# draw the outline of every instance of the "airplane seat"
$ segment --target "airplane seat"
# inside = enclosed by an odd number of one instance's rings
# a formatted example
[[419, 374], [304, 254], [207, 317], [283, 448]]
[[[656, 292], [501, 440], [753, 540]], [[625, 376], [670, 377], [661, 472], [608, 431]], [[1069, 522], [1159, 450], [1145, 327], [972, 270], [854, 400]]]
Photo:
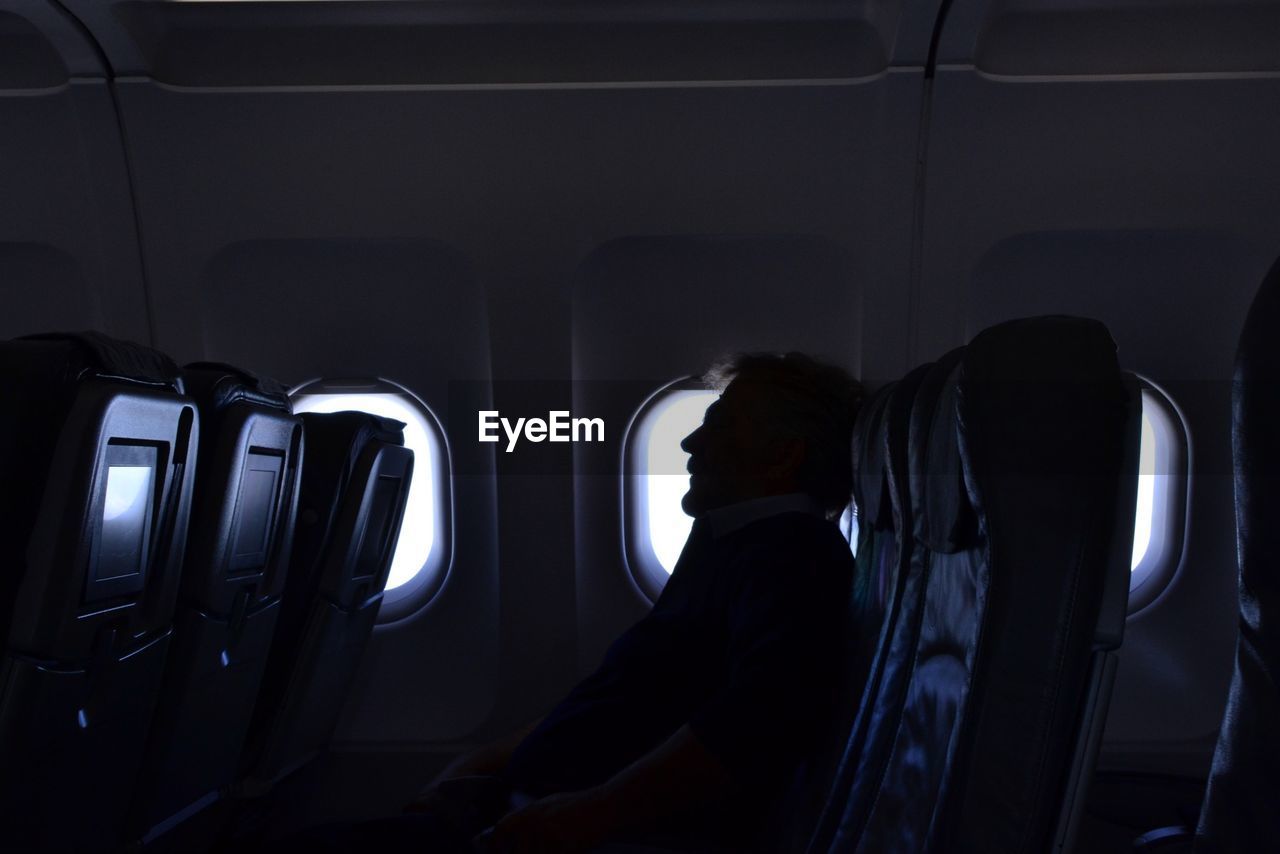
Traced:
[[910, 852], [1044, 851], [1060, 833], [1062, 803], [1080, 742], [1090, 733], [1081, 720], [1092, 692], [1100, 617], [1114, 556], [1113, 528], [1134, 505], [1119, 494], [1124, 452], [1138, 426], [1109, 332], [1097, 321], [1050, 317], [1008, 322], [980, 333], [962, 353], [943, 360], [926, 376], [915, 399], [910, 434], [910, 490], [914, 538], [911, 573], [923, 587], [920, 613], [898, 616], [909, 648], [893, 650], [883, 684], [903, 699], [884, 704], [888, 740], [865, 743], [849, 802], [830, 844], [810, 850]]
[[233, 783], [274, 635], [292, 540], [302, 448], [302, 421], [292, 414], [286, 391], [275, 382], [226, 365], [199, 362], [183, 369], [186, 392], [195, 400], [203, 429], [188, 546], [179, 595], [174, 637], [165, 667], [165, 679], [132, 812], [130, 834], [146, 843], [217, 799], [219, 791]]
[[248, 782], [244, 795], [266, 788], [319, 754], [333, 733], [380, 607], [405, 507], [413, 466], [413, 452], [403, 446], [403, 423], [359, 412], [302, 414], [306, 452], [303, 462], [296, 532], [276, 632], [242, 762]]
[[1239, 629], [1234, 672], [1196, 834], [1196, 850], [1212, 852], [1263, 850], [1280, 840], [1280, 670], [1280, 574], [1275, 567], [1280, 544], [1280, 449], [1275, 438], [1280, 428], [1280, 350], [1273, 339], [1280, 322], [1280, 262], [1270, 269], [1249, 311], [1238, 346], [1233, 387], [1232, 426], [1239, 582]]
[[109, 850], [123, 843], [126, 813], [138, 774], [169, 643], [191, 503], [199, 418], [195, 407], [184, 395], [177, 365], [155, 350], [91, 333], [34, 336], [0, 343], [0, 483], [0, 524], [6, 549], [0, 580], [0, 634], [5, 646], [0, 671], [0, 799], [3, 809], [0, 850]]
[[[874, 693], [883, 664], [885, 639], [891, 636], [901, 594], [901, 582], [906, 576], [901, 540], [906, 514], [906, 437], [911, 398], [928, 366], [921, 366], [899, 381], [883, 386], [863, 404], [854, 427], [852, 442], [854, 472], [853, 497], [859, 520], [855, 578], [848, 605], [849, 629], [845, 634], [838, 712], [821, 739], [822, 746], [811, 763], [800, 769], [775, 817], [779, 825], [771, 831], [778, 851], [802, 851], [819, 819], [819, 812], [827, 803], [827, 791], [840, 787], [839, 776], [849, 770], [840, 758], [850, 754], [845, 745], [859, 741], [866, 722], [862, 706], [864, 698]], [[665, 839], [662, 845], [618, 843], [593, 850], [593, 854], [665, 854], [694, 850]]]
[[906, 500], [906, 438], [911, 399], [928, 366], [922, 366], [873, 394], [860, 411], [853, 435], [854, 498], [859, 524], [856, 579], [852, 589], [845, 659], [849, 664], [841, 684], [838, 714], [812, 765], [804, 769], [787, 808], [780, 850], [803, 851], [824, 821], [831, 821], [832, 792], [844, 790], [848, 784], [850, 744], [861, 743], [867, 726], [866, 699], [876, 693], [885, 659], [885, 651], [897, 617], [910, 551], [901, 548], [908, 515]]
[[917, 411], [930, 408], [964, 351], [955, 349], [936, 362], [920, 366], [899, 381], [892, 396], [885, 438], [891, 441], [890, 452], [893, 496], [899, 508], [903, 541], [899, 555], [896, 601], [892, 602], [854, 725], [840, 757], [837, 773], [826, 795], [824, 806], [805, 849], [811, 854], [848, 850], [864, 817], [874, 789], [889, 760], [896, 724], [905, 702], [911, 662], [918, 637], [923, 610], [924, 578], [921, 564], [914, 559], [914, 509], [910, 497], [913, 449], [917, 443]]
[[1125, 398], [1124, 420], [1120, 451], [1120, 478], [1113, 507], [1116, 515], [1112, 524], [1098, 619], [1094, 632], [1088, 679], [1080, 713], [1080, 722], [1062, 796], [1062, 805], [1054, 835], [1053, 851], [1074, 851], [1096, 767], [1119, 660], [1117, 651], [1122, 642], [1128, 613], [1142, 427], [1142, 390], [1138, 379], [1130, 372], [1121, 372]]
[[890, 383], [868, 398], [859, 411], [851, 439], [853, 466], [853, 503], [858, 522], [854, 577], [847, 605], [847, 629], [843, 635], [844, 647], [841, 651], [837, 710], [820, 739], [821, 748], [796, 774], [775, 817], [780, 849], [792, 850], [805, 839], [815, 823], [822, 798], [835, 773], [837, 758], [842, 754], [874, 656], [874, 646], [887, 606], [899, 551], [897, 539], [897, 510], [889, 496], [888, 467], [884, 437], [886, 408], [896, 383]]

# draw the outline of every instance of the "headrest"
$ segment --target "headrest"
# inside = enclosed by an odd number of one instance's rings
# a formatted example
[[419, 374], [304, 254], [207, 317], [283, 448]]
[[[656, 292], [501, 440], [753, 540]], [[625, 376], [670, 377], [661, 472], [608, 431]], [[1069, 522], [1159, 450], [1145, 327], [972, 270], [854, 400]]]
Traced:
[[1265, 359], [1277, 369], [1269, 373], [1280, 377], [1280, 348], [1275, 347], [1274, 336], [1275, 323], [1280, 322], [1280, 261], [1277, 261], [1266, 274], [1252, 303], [1240, 338], [1238, 353], [1241, 358], [1251, 358]]
[[852, 452], [855, 478], [853, 482], [854, 500], [858, 509], [859, 525], [868, 528], [883, 529], [892, 527], [893, 521], [888, 493], [887, 470], [883, 437], [883, 416], [896, 383], [892, 383], [877, 391], [861, 408], [854, 427]]
[[33, 499], [42, 494], [45, 478], [66, 419], [79, 394], [77, 386], [83, 380], [101, 376], [118, 383], [180, 392], [181, 382], [176, 364], [159, 352], [133, 343], [117, 341], [95, 332], [68, 334], [43, 334], [0, 342], [0, 425], [0, 481], [10, 487], [0, 491], [0, 516], [18, 526], [11, 529], [26, 536], [38, 505]]
[[[961, 449], [968, 464], [984, 475], [1103, 474], [1113, 478], [1116, 448], [1104, 453], [1104, 445], [1122, 440], [1123, 429], [1109, 429], [1123, 423], [1128, 404], [1117, 361], [1115, 344], [1106, 326], [1096, 320], [1059, 316], [1014, 320], [987, 329], [974, 338], [966, 350], [960, 376]], [[980, 510], [981, 500], [971, 487], [971, 499]], [[1098, 408], [1106, 409], [1107, 418], [1099, 418]], [[1079, 431], [1089, 431], [1099, 435], [1084, 435]]]
[[372, 441], [403, 446], [403, 422], [353, 410], [333, 413], [305, 413], [301, 416], [306, 447], [302, 479], [302, 504], [306, 512], [315, 512], [322, 518], [303, 521], [324, 521], [327, 527], [350, 483], [361, 455]]
[[[114, 339], [94, 330], [72, 333], [47, 333], [28, 336], [5, 343], [24, 350], [23, 362], [38, 358], [44, 360], [48, 369], [56, 369], [62, 382], [71, 382], [90, 376], [101, 376], [121, 381], [157, 386], [166, 386], [176, 391], [182, 390], [179, 370], [175, 362], [167, 356], [149, 347]], [[7, 361], [11, 353], [6, 353], [3, 361]]]
[[1280, 575], [1275, 570], [1274, 557], [1280, 538], [1280, 528], [1273, 523], [1280, 498], [1276, 485], [1280, 480], [1280, 457], [1274, 437], [1280, 428], [1280, 347], [1276, 339], [1276, 330], [1280, 328], [1280, 261], [1267, 274], [1249, 310], [1240, 339], [1236, 360], [1233, 388], [1233, 447], [1242, 608], [1247, 602], [1254, 615], [1259, 614], [1259, 596], [1280, 602]]
[[907, 374], [896, 384], [883, 417], [882, 427], [888, 462], [886, 469], [892, 495], [907, 495], [909, 472], [909, 445], [911, 414], [918, 390], [924, 378], [934, 367], [935, 363], [926, 363], [915, 368]]
[[946, 354], [924, 372], [920, 380], [912, 407], [908, 438], [910, 485], [914, 537], [933, 551], [947, 553], [959, 551], [970, 544], [976, 529], [965, 486], [958, 442], [957, 388], [956, 383], [965, 349], [959, 348]]
[[291, 413], [291, 408], [285, 388], [274, 379], [258, 376], [246, 370], [227, 364], [215, 362], [194, 362], [181, 369], [187, 393], [195, 399], [203, 415], [219, 412], [236, 403], [243, 402]]

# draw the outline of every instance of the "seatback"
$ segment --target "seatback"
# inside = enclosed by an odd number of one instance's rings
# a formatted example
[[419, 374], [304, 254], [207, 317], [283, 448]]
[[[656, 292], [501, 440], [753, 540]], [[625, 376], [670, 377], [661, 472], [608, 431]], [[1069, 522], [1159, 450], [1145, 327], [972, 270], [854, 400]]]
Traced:
[[0, 789], [4, 844], [20, 849], [97, 850], [118, 846], [160, 686], [163, 661], [169, 642], [191, 502], [199, 419], [194, 405], [182, 395], [177, 366], [156, 351], [87, 333], [33, 337], [0, 343], [0, 483], [0, 519], [6, 551], [0, 571], [0, 634], [5, 646], [0, 675]]
[[278, 627], [244, 757], [245, 770], [255, 785], [274, 782], [314, 757], [327, 744], [336, 724], [380, 606], [405, 507], [413, 466], [413, 452], [403, 446], [402, 423], [354, 411], [328, 414], [307, 413], [302, 416], [306, 446], [294, 547]]
[[912, 413], [910, 466], [914, 545], [910, 575], [924, 590], [911, 648], [891, 653], [894, 681], [905, 673], [901, 714], [885, 715], [893, 732], [883, 768], [874, 768], [879, 752], [871, 750], [870, 784], [854, 793], [853, 815], [831, 851], [1043, 851], [1051, 846], [1091, 684], [1090, 676], [1116, 520], [1123, 517], [1118, 494], [1126, 430], [1136, 428], [1110, 336], [1100, 323], [1069, 318], [1040, 318], [1003, 324], [981, 333], [951, 365], [945, 359], [924, 379]]
[[858, 571], [850, 615], [851, 667], [840, 699], [847, 712], [840, 720], [836, 739], [830, 746], [831, 765], [815, 793], [814, 805], [820, 809], [816, 819], [805, 823], [806, 842], [794, 850], [823, 851], [830, 843], [840, 824], [869, 725], [869, 699], [877, 695], [900, 608], [911, 551], [902, 547], [910, 516], [907, 489], [907, 431], [913, 395], [929, 366], [920, 366], [898, 382], [887, 385], [866, 403], [855, 426], [853, 441], [854, 495], [859, 520]]
[[1123, 371], [1121, 376], [1125, 397], [1125, 406], [1121, 451], [1120, 478], [1116, 486], [1115, 515], [1106, 562], [1102, 594], [1085, 691], [1079, 713], [1079, 725], [1064, 788], [1052, 848], [1053, 852], [1071, 852], [1075, 850], [1077, 835], [1085, 809], [1096, 766], [1119, 660], [1116, 651], [1122, 643], [1128, 611], [1129, 593], [1133, 562], [1133, 549], [1142, 427], [1142, 392], [1140, 383], [1134, 375]]
[[850, 851], [855, 847], [875, 797], [875, 793], [891, 757], [898, 726], [907, 697], [923, 610], [925, 583], [924, 567], [914, 554], [915, 509], [910, 500], [911, 461], [917, 412], [932, 409], [945, 381], [963, 353], [959, 350], [947, 354], [937, 363], [919, 367], [898, 384], [893, 401], [891, 470], [893, 491], [899, 504], [904, 542], [898, 560], [897, 598], [888, 612], [868, 682], [828, 802], [809, 845], [810, 854]]
[[165, 668], [165, 678], [131, 819], [131, 834], [146, 841], [217, 798], [218, 791], [234, 781], [275, 630], [293, 536], [303, 439], [301, 420], [293, 415], [283, 387], [226, 365], [198, 364], [183, 369], [185, 388], [197, 405], [203, 429], [188, 546], [175, 621], [175, 634]]
[[1280, 351], [1275, 342], [1275, 330], [1280, 327], [1280, 267], [1279, 263], [1269, 271], [1249, 311], [1238, 347], [1233, 388], [1233, 449], [1239, 577], [1240, 620], [1234, 672], [1197, 831], [1196, 850], [1218, 852], [1266, 849], [1280, 841], [1280, 610], [1280, 573], [1276, 567], [1280, 549], [1280, 418]]

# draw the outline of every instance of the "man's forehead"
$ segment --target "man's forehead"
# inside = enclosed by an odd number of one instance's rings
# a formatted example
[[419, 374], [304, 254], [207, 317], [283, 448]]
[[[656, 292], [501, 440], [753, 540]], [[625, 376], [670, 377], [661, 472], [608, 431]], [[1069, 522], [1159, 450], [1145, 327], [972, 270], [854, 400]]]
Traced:
[[768, 383], [763, 383], [758, 380], [735, 378], [727, 386], [713, 405], [719, 404], [719, 410], [728, 410], [732, 412], [750, 412], [755, 413], [767, 408], [771, 390]]

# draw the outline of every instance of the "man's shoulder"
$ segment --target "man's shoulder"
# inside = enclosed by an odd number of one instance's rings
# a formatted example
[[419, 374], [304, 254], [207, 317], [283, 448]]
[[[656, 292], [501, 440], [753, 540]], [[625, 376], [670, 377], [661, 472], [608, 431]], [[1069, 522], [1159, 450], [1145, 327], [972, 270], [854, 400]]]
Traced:
[[837, 523], [808, 512], [795, 511], [776, 514], [756, 520], [746, 525], [737, 532], [744, 540], [783, 540], [799, 538], [820, 542], [846, 542]]
[[854, 561], [847, 541], [836, 523], [808, 513], [788, 512], [757, 520], [726, 537], [726, 546], [735, 561], [751, 563], [772, 563], [784, 558], [790, 563], [798, 562], [851, 567]]

